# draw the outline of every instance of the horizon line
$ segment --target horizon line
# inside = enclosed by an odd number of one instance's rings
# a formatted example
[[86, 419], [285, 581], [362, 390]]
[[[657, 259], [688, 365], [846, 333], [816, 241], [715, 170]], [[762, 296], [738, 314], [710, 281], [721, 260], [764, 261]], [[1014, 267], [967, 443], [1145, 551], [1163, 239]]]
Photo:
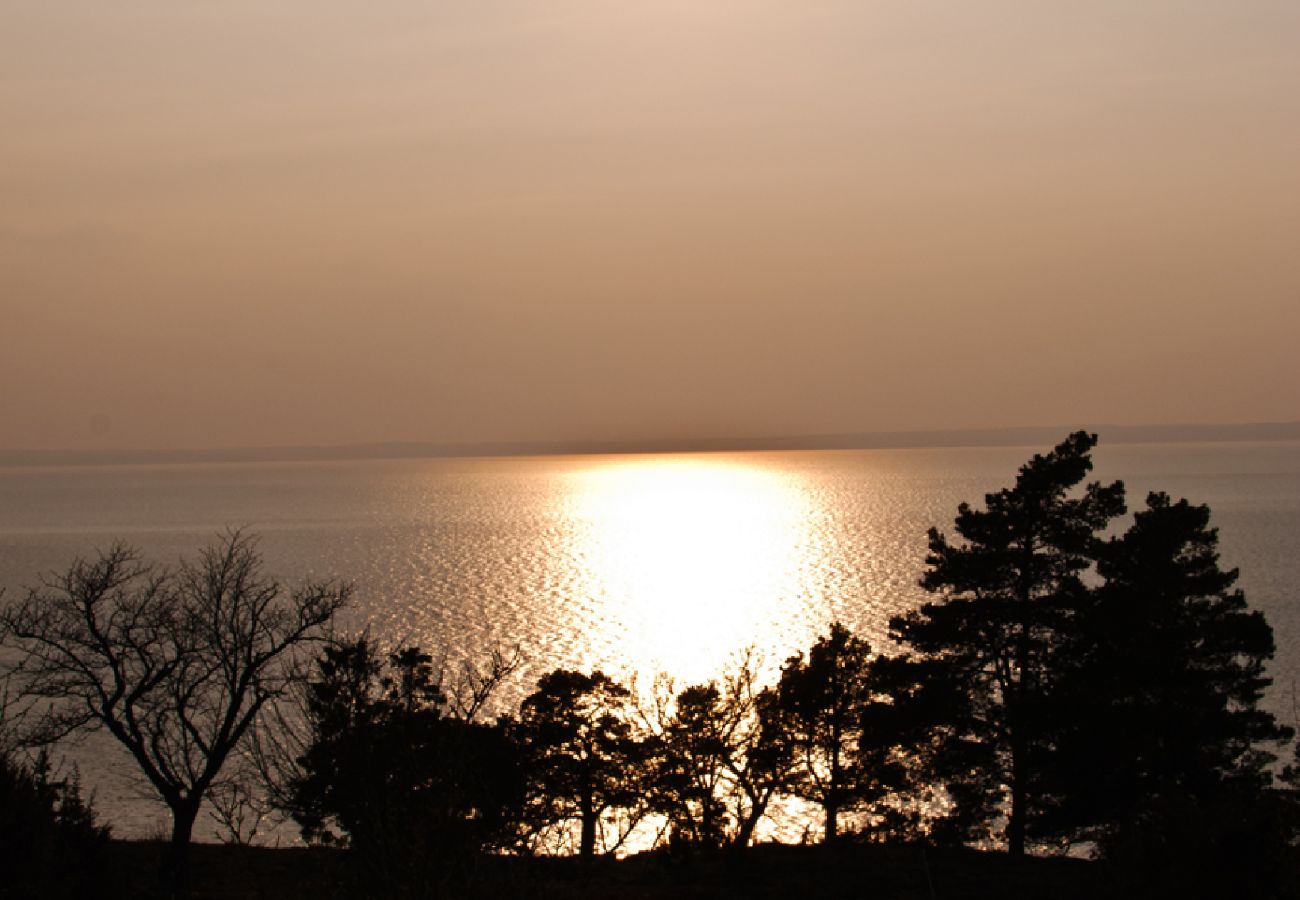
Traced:
[[1224, 424], [1020, 426], [989, 428], [929, 429], [740, 437], [599, 440], [581, 439], [538, 441], [380, 441], [339, 444], [242, 446], [226, 448], [156, 449], [0, 449], [0, 467], [54, 467], [58, 466], [318, 461], [383, 459], [550, 456], [876, 449], [912, 449], [958, 447], [1028, 446], [1059, 440], [1065, 434], [1084, 429], [1111, 443], [1190, 443], [1300, 440], [1300, 421]]

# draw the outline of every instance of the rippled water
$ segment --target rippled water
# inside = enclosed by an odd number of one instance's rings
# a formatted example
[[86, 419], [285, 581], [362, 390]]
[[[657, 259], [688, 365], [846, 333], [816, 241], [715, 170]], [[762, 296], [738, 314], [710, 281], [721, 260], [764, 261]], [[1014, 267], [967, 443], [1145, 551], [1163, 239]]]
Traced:
[[[631, 678], [666, 672], [682, 683], [710, 678], [745, 647], [757, 649], [771, 670], [839, 618], [884, 647], [887, 617], [919, 602], [926, 528], [950, 526], [957, 504], [1008, 485], [1032, 448], [955, 449], [202, 465], [0, 470], [0, 585], [18, 593], [41, 572], [66, 568], [71, 559], [122, 537], [164, 562], [192, 552], [228, 525], [248, 526], [260, 535], [269, 570], [283, 578], [338, 576], [356, 582], [358, 600], [348, 623], [387, 638], [457, 655], [495, 643], [522, 645], [529, 663], [506, 699], [518, 699], [542, 672], [558, 666], [597, 667]], [[1151, 488], [1211, 504], [1226, 564], [1240, 566], [1247, 597], [1269, 615], [1280, 644], [1271, 706], [1291, 720], [1292, 686], [1300, 669], [1300, 446], [1294, 443], [1103, 446], [1095, 455], [1100, 479], [1124, 478], [1134, 508]], [[127, 781], [101, 755], [82, 752], [84, 775], [98, 790], [99, 805], [123, 835], [150, 831], [158, 811], [130, 801]]]

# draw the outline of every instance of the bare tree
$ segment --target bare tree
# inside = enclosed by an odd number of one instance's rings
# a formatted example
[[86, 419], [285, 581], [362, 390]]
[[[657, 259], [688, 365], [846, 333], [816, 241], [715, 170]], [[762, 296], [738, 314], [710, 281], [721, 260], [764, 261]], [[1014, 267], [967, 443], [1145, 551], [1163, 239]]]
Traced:
[[333, 618], [350, 597], [350, 585], [334, 582], [311, 582], [289, 591], [264, 573], [255, 538], [233, 529], [201, 553], [197, 561], [184, 561], [174, 570], [149, 564], [136, 549], [118, 543], [92, 561], [76, 560], [65, 573], [49, 575], [21, 600], [0, 607], [0, 632], [6, 647], [19, 651], [10, 674], [26, 702], [24, 738], [30, 744], [46, 744], [76, 733], [105, 729], [129, 752], [143, 775], [172, 813], [172, 835], [164, 875], [175, 891], [186, 889], [188, 848], [197, 812], [229, 759], [254, 727], [265, 707], [289, 690], [300, 649], [324, 637]]
[[246, 761], [242, 760], [235, 764], [233, 773], [224, 773], [210, 788], [207, 795], [209, 817], [218, 829], [218, 837], [225, 845], [250, 846], [268, 821], [274, 822], [274, 810], [258, 779], [258, 772]]
[[669, 819], [664, 831], [687, 844], [748, 846], [772, 799], [788, 787], [795, 767], [794, 749], [777, 707], [775, 689], [760, 689], [757, 683], [761, 662], [752, 649], [746, 649], [730, 664], [720, 679], [678, 691], [670, 677], [657, 677], [642, 717], [643, 727], [654, 736], [650, 800]]
[[523, 664], [525, 660], [521, 647], [517, 644], [508, 648], [495, 644], [487, 650], [485, 659], [466, 658], [456, 666], [450, 668], [444, 663], [439, 682], [446, 699], [448, 713], [461, 721], [472, 722], [482, 713], [502, 683], [513, 676]]
[[730, 844], [742, 848], [749, 845], [772, 800], [787, 788], [795, 765], [794, 750], [778, 709], [777, 692], [774, 687], [759, 688], [757, 682], [761, 661], [748, 649], [724, 677], [721, 686], [725, 708], [729, 711], [726, 720], [727, 739], [732, 749], [727, 761], [727, 768], [732, 781], [730, 807], [737, 826]]

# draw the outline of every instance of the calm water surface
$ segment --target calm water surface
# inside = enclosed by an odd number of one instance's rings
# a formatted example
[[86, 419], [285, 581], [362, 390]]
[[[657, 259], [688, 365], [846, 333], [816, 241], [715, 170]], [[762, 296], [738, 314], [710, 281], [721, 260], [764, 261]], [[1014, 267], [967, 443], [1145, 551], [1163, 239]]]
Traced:
[[[806, 646], [833, 620], [841, 619], [884, 648], [886, 619], [926, 598], [918, 586], [928, 526], [950, 527], [958, 503], [1006, 486], [1035, 448], [950, 449], [671, 455], [0, 469], [0, 582], [11, 596], [48, 572], [121, 537], [163, 562], [191, 553], [228, 525], [247, 526], [260, 535], [269, 570], [281, 578], [340, 576], [356, 583], [358, 600], [347, 624], [455, 657], [497, 643], [521, 645], [529, 662], [504, 699], [512, 703], [529, 690], [539, 674], [557, 666], [600, 667], [633, 680], [667, 672], [681, 683], [713, 677], [746, 647], [756, 649], [772, 673], [787, 655]], [[1249, 601], [1269, 615], [1279, 646], [1270, 705], [1290, 723], [1300, 651], [1300, 443], [1113, 445], [1096, 451], [1097, 478], [1125, 480], [1133, 509], [1154, 489], [1212, 506], [1225, 565], [1238, 566]], [[85, 748], [77, 754], [100, 807], [120, 835], [150, 833], [161, 820], [157, 808], [136, 798], [128, 766]]]

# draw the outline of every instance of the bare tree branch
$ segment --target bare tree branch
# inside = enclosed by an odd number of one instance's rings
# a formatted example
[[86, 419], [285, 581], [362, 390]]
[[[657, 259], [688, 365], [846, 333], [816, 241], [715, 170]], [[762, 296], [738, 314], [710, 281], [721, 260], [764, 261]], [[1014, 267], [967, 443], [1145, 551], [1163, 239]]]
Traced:
[[77, 559], [65, 573], [48, 575], [22, 599], [0, 607], [0, 642], [18, 655], [6, 673], [22, 700], [18, 724], [20, 739], [29, 744], [45, 744], [76, 732], [104, 728], [124, 747], [173, 815], [173, 879], [184, 878], [185, 851], [200, 804], [218, 781], [223, 767], [256, 727], [263, 709], [288, 694], [301, 661], [300, 650], [325, 638], [334, 615], [349, 601], [351, 586], [336, 582], [307, 583], [290, 592], [264, 574], [255, 538], [239, 530], [229, 530], [197, 558], [171, 570], [148, 564], [135, 549], [117, 543], [92, 561]]

